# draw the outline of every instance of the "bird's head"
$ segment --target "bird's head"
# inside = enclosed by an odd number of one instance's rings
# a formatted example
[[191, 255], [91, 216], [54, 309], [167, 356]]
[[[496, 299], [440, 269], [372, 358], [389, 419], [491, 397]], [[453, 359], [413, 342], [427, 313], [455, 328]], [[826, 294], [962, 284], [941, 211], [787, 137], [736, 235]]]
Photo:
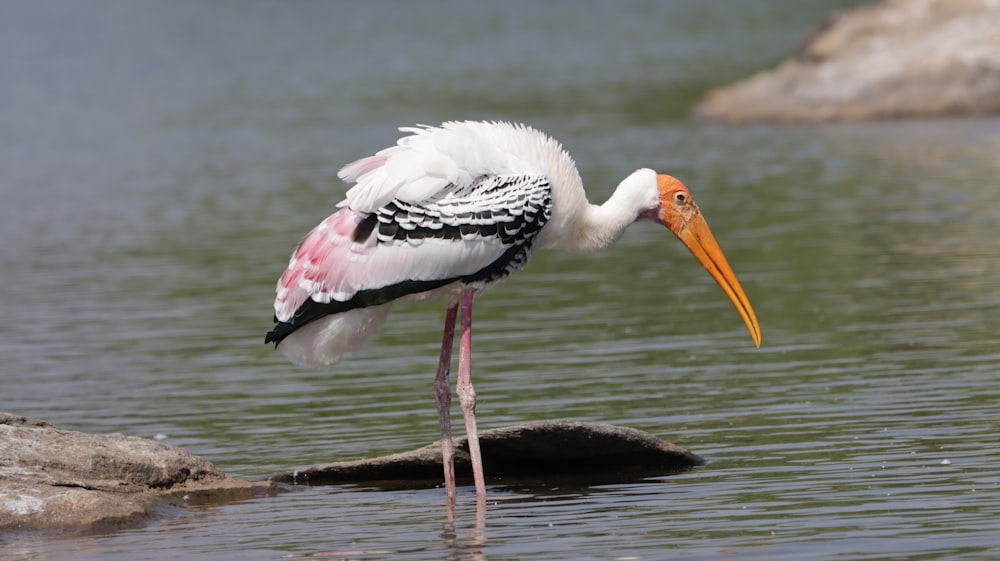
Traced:
[[760, 347], [762, 336], [758, 321], [750, 303], [713, 234], [686, 186], [674, 177], [662, 174], [656, 175], [658, 191], [658, 204], [652, 209], [641, 214], [639, 218], [654, 221], [667, 227], [689, 250], [723, 290], [737, 309], [750, 332], [756, 346]]

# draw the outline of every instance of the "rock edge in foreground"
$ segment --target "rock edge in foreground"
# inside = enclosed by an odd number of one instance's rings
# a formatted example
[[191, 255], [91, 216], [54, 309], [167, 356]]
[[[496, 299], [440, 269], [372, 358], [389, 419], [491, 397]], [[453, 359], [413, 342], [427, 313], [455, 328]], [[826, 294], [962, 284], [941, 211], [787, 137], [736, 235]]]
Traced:
[[181, 449], [151, 440], [117, 434], [97, 435], [62, 429], [47, 422], [0, 412], [0, 529], [32, 529], [95, 530], [132, 526], [152, 518], [154, 513], [183, 505], [186, 500], [217, 501], [253, 497], [272, 488], [270, 483], [245, 481], [227, 476], [210, 463]]

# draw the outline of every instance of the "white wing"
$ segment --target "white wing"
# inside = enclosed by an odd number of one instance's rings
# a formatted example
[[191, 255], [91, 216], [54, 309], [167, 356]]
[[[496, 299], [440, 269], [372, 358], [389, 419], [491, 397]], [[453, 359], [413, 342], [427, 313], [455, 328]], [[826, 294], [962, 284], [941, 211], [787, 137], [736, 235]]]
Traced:
[[[551, 215], [551, 189], [547, 177], [531, 175], [485, 175], [463, 184], [449, 183], [414, 203], [394, 197], [369, 213], [355, 209], [353, 203], [329, 217], [309, 234], [293, 255], [278, 285], [275, 313], [279, 325], [267, 338], [276, 342], [299, 327], [321, 317], [358, 308], [380, 305], [410, 294], [428, 291], [456, 282], [479, 286], [503, 277], [523, 267], [538, 233]], [[368, 158], [354, 165], [367, 168], [369, 177], [384, 167], [372, 167], [376, 161]], [[396, 190], [398, 195], [413, 199], [417, 190], [406, 184]], [[427, 189], [428, 180], [418, 188]]]

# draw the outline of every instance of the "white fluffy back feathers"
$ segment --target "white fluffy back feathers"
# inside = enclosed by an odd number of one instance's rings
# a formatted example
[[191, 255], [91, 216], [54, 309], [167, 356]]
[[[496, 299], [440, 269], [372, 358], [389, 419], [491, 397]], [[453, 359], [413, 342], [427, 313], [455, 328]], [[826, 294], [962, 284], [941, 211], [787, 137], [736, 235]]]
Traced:
[[555, 187], [562, 184], [574, 185], [582, 193], [582, 184], [573, 161], [558, 142], [547, 135], [528, 126], [503, 122], [462, 122], [445, 122], [439, 127], [403, 127], [398, 130], [409, 134], [397, 140], [397, 145], [379, 151], [376, 155], [353, 162], [340, 170], [339, 175], [343, 180], [355, 183], [339, 206], [370, 213], [394, 199], [410, 202], [424, 201], [448, 185], [467, 185], [480, 176], [507, 174], [546, 175]]

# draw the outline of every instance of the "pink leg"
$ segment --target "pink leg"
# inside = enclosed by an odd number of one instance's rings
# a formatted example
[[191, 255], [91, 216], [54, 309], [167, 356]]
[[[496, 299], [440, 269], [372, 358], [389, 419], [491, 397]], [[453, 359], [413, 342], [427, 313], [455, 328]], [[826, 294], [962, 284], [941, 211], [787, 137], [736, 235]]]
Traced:
[[446, 492], [450, 503], [453, 504], [456, 494], [456, 487], [454, 471], [454, 451], [451, 431], [450, 414], [451, 394], [449, 386], [449, 377], [456, 318], [458, 308], [458, 304], [452, 304], [447, 308], [439, 363], [434, 385], [434, 392], [436, 401], [441, 432], [441, 448]]
[[456, 387], [465, 423], [470, 455], [472, 463], [473, 473], [477, 496], [477, 502], [484, 501], [486, 496], [483, 469], [475, 416], [476, 395], [471, 380], [471, 343], [472, 309], [474, 294], [473, 290], [464, 290], [460, 299], [462, 311], [461, 315], [462, 331], [460, 340], [459, 369]]

